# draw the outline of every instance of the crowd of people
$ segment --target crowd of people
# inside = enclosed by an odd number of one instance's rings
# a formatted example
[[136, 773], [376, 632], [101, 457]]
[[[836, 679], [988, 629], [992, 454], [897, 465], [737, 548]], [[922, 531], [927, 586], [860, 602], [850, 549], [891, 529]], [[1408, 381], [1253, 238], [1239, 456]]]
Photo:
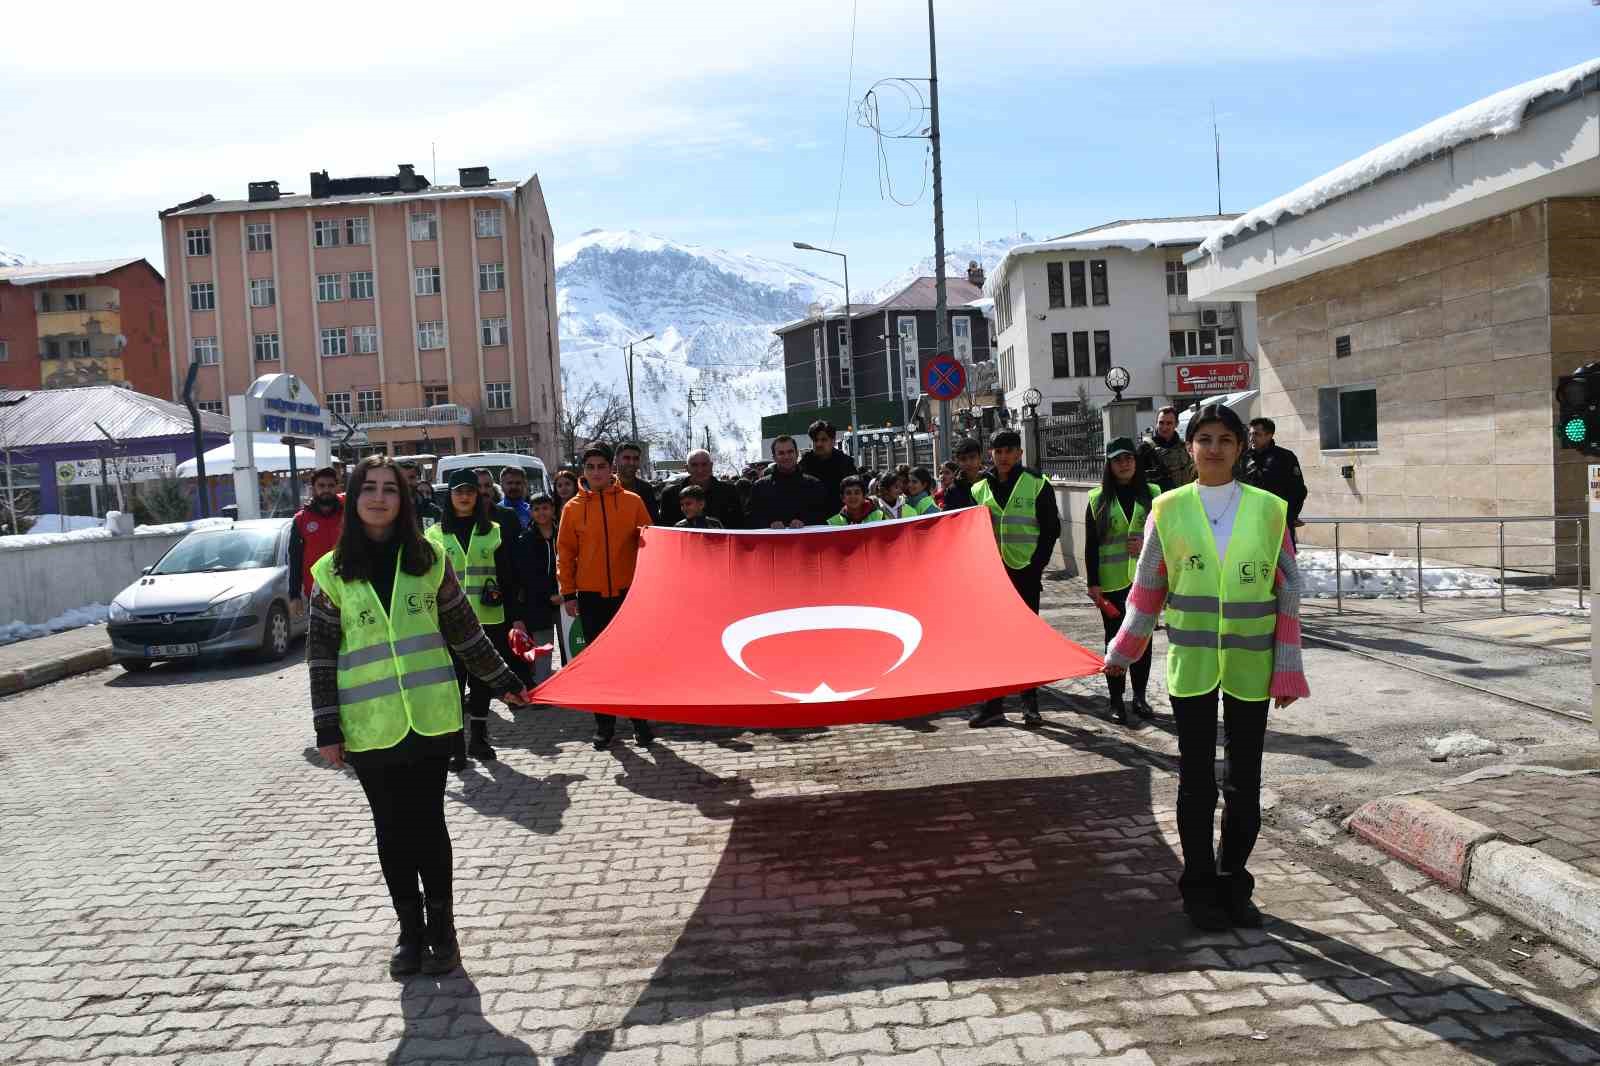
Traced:
[[[566, 662], [616, 618], [632, 585], [643, 528], [660, 524], [699, 529], [787, 529], [872, 523], [976, 506], [988, 511], [1004, 572], [1026, 607], [1039, 613], [1043, 576], [1062, 534], [1055, 490], [1044, 475], [1023, 465], [1020, 434], [1004, 429], [990, 441], [988, 465], [978, 441], [963, 440], [937, 474], [920, 465], [865, 473], [835, 443], [834, 427], [819, 420], [804, 454], [791, 436], [773, 441], [771, 465], [751, 479], [718, 479], [707, 451], [689, 455], [686, 475], [660, 488], [639, 478], [639, 446], [590, 443], [578, 467], [557, 470], [552, 495], [533, 493], [520, 467], [455, 471], [442, 509], [407, 460], [374, 455], [354, 466], [341, 496], [335, 470], [315, 471], [311, 501], [295, 516], [292, 553], [311, 615], [307, 651], [317, 745], [330, 764], [352, 766], [372, 808], [380, 861], [401, 926], [390, 973], [446, 972], [458, 963], [443, 798], [446, 777], [472, 760], [492, 761], [490, 700], [521, 706], [552, 666], [549, 655], [528, 662], [510, 644], [556, 644]], [[1151, 634], [1166, 610], [1168, 691], [1180, 738], [1179, 824], [1184, 856], [1180, 893], [1194, 923], [1207, 930], [1260, 924], [1245, 864], [1259, 829], [1260, 765], [1269, 700], [1283, 707], [1308, 694], [1301, 668], [1293, 524], [1306, 493], [1293, 455], [1273, 446], [1271, 420], [1256, 419], [1248, 434], [1232, 410], [1213, 405], [1193, 416], [1179, 441], [1174, 410], [1164, 409], [1146, 441], [1112, 440], [1084, 516], [1088, 593], [1103, 618], [1111, 718], [1129, 724], [1125, 675], [1132, 674], [1134, 715], [1150, 719]], [[1211, 843], [1218, 789], [1213, 763], [1219, 700], [1228, 750], [1220, 853]], [[1005, 723], [1003, 700], [997, 697], [968, 716], [972, 729]], [[615, 741], [616, 719], [596, 713], [592, 746], [603, 751]], [[1043, 726], [1037, 689], [1021, 693], [1024, 726]], [[655, 743], [653, 724], [635, 717], [630, 729], [641, 748]], [[581, 625], [581, 638], [563, 639], [562, 616]]]

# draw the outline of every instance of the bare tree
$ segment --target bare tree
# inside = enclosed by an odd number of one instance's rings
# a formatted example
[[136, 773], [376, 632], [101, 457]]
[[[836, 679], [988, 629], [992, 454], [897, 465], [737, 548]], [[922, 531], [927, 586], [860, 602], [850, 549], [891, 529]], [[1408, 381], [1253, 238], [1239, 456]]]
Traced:
[[563, 398], [560, 408], [560, 430], [564, 458], [575, 460], [583, 444], [591, 441], [614, 438], [629, 425], [629, 412], [626, 399], [613, 388], [603, 388], [598, 382], [591, 382], [581, 390], [576, 390], [567, 371], [564, 367], [561, 374]]
[[[18, 464], [14, 463], [11, 405], [0, 406], [0, 483], [0, 535], [27, 532], [38, 512], [38, 495], [36, 490], [16, 486], [21, 474]], [[31, 469], [38, 469], [36, 464]]]

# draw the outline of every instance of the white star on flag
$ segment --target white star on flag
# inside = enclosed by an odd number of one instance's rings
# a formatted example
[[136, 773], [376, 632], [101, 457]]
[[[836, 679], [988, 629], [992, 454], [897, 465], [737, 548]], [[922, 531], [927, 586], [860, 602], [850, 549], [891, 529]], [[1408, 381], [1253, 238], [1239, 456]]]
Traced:
[[815, 689], [808, 693], [798, 693], [773, 690], [775, 694], [803, 703], [842, 702], [871, 691], [871, 689], [856, 690], [840, 692], [831, 689], [826, 682], [821, 682]]

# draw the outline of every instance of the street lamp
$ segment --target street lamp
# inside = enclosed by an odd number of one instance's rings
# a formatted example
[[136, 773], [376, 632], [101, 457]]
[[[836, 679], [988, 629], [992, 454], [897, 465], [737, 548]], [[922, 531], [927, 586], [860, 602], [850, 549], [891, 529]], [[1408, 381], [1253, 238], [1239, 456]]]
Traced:
[[[849, 442], [853, 454], [858, 423], [856, 400], [856, 374], [854, 364], [853, 330], [852, 326], [847, 254], [819, 247], [803, 242], [795, 241], [792, 246], [798, 250], [806, 250], [839, 256], [843, 262], [845, 307], [844, 314], [845, 332], [850, 363], [850, 387], [849, 391], [850, 413]], [[823, 391], [819, 382], [818, 393], [820, 398]], [[824, 343], [826, 346], [826, 330], [824, 330]]]
[[629, 398], [631, 439], [634, 443], [638, 443], [638, 433], [634, 392], [633, 353], [634, 345], [654, 338], [654, 332], [629, 342], [625, 347], [626, 353], [626, 374]]

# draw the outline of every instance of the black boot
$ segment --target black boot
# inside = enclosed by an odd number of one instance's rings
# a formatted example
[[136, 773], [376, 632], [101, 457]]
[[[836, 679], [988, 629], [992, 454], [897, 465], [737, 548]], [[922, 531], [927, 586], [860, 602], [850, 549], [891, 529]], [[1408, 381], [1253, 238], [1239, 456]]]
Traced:
[[1007, 723], [1003, 710], [1003, 700], [998, 699], [989, 701], [969, 718], [968, 722], [969, 728], [980, 728]]
[[402, 904], [396, 903], [396, 910], [400, 925], [400, 932], [388, 966], [391, 977], [400, 978], [418, 973], [421, 968], [425, 937], [424, 908], [420, 899]]
[[1224, 931], [1233, 927], [1228, 911], [1218, 902], [1219, 885], [1215, 875], [1195, 878], [1187, 875], [1180, 879], [1180, 892], [1183, 898], [1183, 908], [1194, 926], [1203, 931]]
[[1023, 725], [1028, 728], [1036, 728], [1042, 726], [1044, 721], [1039, 710], [1038, 696], [1036, 691], [1030, 691], [1024, 694], [1023, 700], [1024, 704]]
[[1153, 718], [1155, 712], [1143, 694], [1136, 694], [1132, 701], [1132, 710], [1138, 717], [1148, 720]]
[[422, 972], [432, 975], [447, 974], [460, 964], [460, 950], [453, 922], [453, 915], [449, 900], [438, 904], [431, 900], [427, 902], [426, 948], [421, 963]]
[[1128, 712], [1124, 699], [1120, 696], [1110, 698], [1110, 717], [1115, 723], [1125, 726], [1129, 724]]
[[1245, 870], [1236, 873], [1220, 875], [1218, 879], [1218, 904], [1227, 914], [1233, 926], [1239, 928], [1262, 928], [1265, 917], [1252, 901], [1254, 877]]
[[655, 740], [655, 734], [651, 725], [648, 721], [641, 719], [634, 719], [633, 726], [636, 743], [641, 748], [649, 747]]
[[497, 762], [495, 750], [489, 744], [488, 718], [473, 718], [468, 723], [469, 737], [466, 747], [466, 754], [475, 760], [482, 762]]
[[448, 771], [454, 773], [463, 773], [466, 768], [466, 744], [464, 731], [459, 731], [452, 737], [452, 749], [448, 765]]

